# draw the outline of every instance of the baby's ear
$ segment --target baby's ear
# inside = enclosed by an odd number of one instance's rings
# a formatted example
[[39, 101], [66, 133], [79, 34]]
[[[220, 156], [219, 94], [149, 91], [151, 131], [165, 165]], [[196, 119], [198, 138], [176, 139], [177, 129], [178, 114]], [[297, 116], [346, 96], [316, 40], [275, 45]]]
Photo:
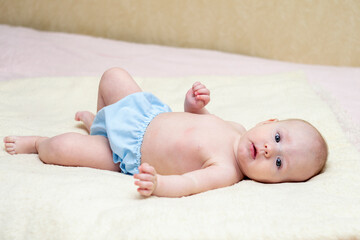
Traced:
[[260, 126], [265, 124], [277, 122], [280, 120], [278, 119], [274, 118], [276, 119], [270, 119], [259, 123], [255, 126]]

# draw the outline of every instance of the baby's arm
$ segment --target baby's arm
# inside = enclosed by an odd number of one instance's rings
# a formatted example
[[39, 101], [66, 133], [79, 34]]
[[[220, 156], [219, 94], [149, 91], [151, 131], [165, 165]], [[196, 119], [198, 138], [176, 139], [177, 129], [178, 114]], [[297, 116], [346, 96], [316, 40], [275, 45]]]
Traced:
[[204, 85], [199, 82], [195, 82], [192, 87], [187, 93], [185, 99], [184, 107], [184, 111], [187, 112], [199, 114], [209, 114], [209, 113], [205, 107], [209, 102], [210, 100], [210, 91], [207, 89], [205, 85]]
[[140, 180], [134, 183], [139, 186], [138, 191], [141, 195], [148, 196], [153, 195], [161, 197], [179, 197], [186, 196], [218, 188], [229, 186], [237, 182], [235, 170], [231, 168], [222, 167], [215, 165], [210, 166], [206, 168], [194, 171], [181, 175], [158, 175], [153, 167], [145, 163], [141, 165], [139, 169], [140, 173], [134, 175], [134, 178]]

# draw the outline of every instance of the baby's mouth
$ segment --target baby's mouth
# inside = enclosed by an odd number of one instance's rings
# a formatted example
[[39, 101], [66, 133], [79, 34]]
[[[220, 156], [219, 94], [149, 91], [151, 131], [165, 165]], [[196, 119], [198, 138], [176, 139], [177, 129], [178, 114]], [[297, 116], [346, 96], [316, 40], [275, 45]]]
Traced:
[[252, 142], [252, 144], [251, 148], [252, 146], [251, 150], [252, 158], [255, 159], [257, 154], [257, 150], [254, 144]]

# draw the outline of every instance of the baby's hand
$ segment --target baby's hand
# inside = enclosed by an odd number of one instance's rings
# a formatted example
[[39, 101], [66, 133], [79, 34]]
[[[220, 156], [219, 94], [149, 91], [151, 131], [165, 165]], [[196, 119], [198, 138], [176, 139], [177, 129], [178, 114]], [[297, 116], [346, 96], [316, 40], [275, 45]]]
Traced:
[[146, 163], [143, 163], [139, 168], [139, 174], [134, 174], [134, 178], [139, 180], [140, 181], [135, 181], [135, 185], [139, 186], [137, 190], [141, 195], [146, 196], [150, 196], [155, 191], [157, 184], [157, 175], [154, 167], [153, 167]]
[[187, 92], [185, 100], [185, 111], [187, 112], [191, 112], [195, 113], [202, 109], [203, 108], [209, 103], [210, 99], [210, 93], [209, 89], [207, 89], [205, 85], [204, 85], [199, 82], [195, 82], [190, 90]]

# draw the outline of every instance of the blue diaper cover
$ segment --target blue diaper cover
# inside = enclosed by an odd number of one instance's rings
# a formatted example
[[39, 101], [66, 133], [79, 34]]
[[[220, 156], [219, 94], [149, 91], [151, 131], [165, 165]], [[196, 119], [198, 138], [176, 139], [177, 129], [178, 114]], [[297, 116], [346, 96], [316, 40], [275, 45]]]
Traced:
[[132, 175], [139, 172], [138, 169], [141, 163], [141, 147], [146, 129], [149, 124], [158, 114], [171, 111], [170, 107], [160, 101], [157, 97], [150, 93], [144, 92], [138, 92], [133, 94], [129, 95], [115, 103], [102, 108], [96, 115], [90, 130], [90, 135], [101, 135], [108, 138], [113, 155], [113, 159], [114, 163], [120, 163], [121, 172], [127, 174]]

